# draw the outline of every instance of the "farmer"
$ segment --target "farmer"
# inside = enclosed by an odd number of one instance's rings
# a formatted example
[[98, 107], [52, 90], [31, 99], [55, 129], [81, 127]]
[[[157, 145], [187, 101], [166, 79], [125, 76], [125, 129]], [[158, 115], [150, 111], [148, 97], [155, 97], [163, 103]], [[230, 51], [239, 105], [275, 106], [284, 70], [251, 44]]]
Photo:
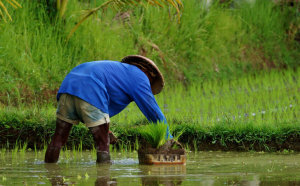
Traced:
[[[55, 132], [51, 142], [48, 147], [45, 156], [45, 163], [54, 163], [58, 161], [60, 150], [62, 146], [66, 144], [70, 132], [73, 124], [77, 124], [81, 121], [88, 127], [92, 134], [94, 139], [97, 151], [97, 163], [110, 163], [109, 144], [110, 144], [109, 129], [110, 118], [122, 111], [131, 101], [134, 101], [142, 112], [150, 122], [163, 122], [167, 124], [166, 120], [155, 99], [153, 94], [158, 94], [162, 89], [164, 85], [164, 79], [161, 73], [153, 61], [145, 57], [136, 55], [124, 57], [121, 62], [113, 61], [98, 61], [83, 63], [74, 68], [65, 78], [61, 85], [57, 95], [58, 104], [56, 126]], [[168, 127], [166, 137], [172, 138]]]

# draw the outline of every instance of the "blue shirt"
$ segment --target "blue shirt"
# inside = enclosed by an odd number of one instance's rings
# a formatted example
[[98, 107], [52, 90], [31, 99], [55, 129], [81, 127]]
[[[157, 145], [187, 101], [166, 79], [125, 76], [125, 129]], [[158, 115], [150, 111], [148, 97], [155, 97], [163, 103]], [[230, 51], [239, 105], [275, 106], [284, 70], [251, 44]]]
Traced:
[[67, 93], [79, 97], [102, 111], [102, 112], [107, 113], [112, 117], [122, 111], [130, 102], [134, 101], [142, 112], [150, 122], [162, 122], [167, 123], [165, 118], [158, 105], [152, 92], [149, 80], [145, 73], [136, 66], [115, 61], [107, 61], [97, 61], [84, 63], [79, 65], [73, 69], [71, 71], [65, 78], [62, 83], [57, 95], [57, 100], [59, 100], [61, 93]]

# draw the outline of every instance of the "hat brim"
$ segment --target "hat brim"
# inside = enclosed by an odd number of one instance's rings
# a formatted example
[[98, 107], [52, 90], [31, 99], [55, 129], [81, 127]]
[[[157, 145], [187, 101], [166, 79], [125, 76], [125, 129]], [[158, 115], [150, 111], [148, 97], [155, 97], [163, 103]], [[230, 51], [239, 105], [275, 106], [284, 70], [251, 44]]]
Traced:
[[124, 57], [121, 61], [121, 62], [137, 66], [138, 68], [145, 69], [154, 77], [153, 81], [151, 85], [152, 92], [154, 95], [160, 93], [164, 86], [164, 79], [162, 74], [159, 70], [158, 68], [153, 61], [143, 56], [137, 55], [131, 55]]

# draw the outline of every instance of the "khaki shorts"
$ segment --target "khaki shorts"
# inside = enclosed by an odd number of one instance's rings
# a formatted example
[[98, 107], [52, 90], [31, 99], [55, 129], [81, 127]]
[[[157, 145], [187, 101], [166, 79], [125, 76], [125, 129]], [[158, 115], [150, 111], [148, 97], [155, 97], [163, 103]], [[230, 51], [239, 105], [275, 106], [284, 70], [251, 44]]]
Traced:
[[58, 118], [66, 122], [73, 124], [77, 124], [80, 122], [85, 123], [87, 127], [93, 127], [110, 122], [110, 119], [108, 114], [103, 112], [97, 108], [83, 100], [75, 96], [68, 94], [61, 94], [61, 95], [58, 102], [58, 106], [56, 114]]

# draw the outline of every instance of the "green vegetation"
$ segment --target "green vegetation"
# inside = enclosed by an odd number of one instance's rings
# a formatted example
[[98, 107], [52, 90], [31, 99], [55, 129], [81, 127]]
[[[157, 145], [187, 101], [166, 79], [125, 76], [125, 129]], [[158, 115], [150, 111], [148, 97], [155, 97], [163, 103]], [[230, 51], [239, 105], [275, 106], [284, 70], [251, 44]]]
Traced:
[[[7, 10], [6, 6], [4, 5], [2, 0], [0, 0], [0, 17], [1, 15], [0, 19], [1, 17], [0, 21], [2, 19], [6, 22], [7, 22], [6, 17], [11, 21], [12, 21], [12, 19], [8, 11]], [[16, 8], [21, 8], [21, 6], [17, 1], [13, 0], [7, 0], [5, 1], [13, 7], [13, 8], [18, 9]]]
[[167, 125], [163, 123], [158, 123], [156, 124], [150, 124], [143, 126], [140, 129], [139, 127], [139, 132], [142, 138], [152, 145], [152, 147], [157, 148], [158, 148], [164, 144], [169, 139], [166, 139], [167, 133]]
[[[299, 150], [300, 129], [299, 114], [299, 96], [298, 92], [299, 86], [299, 71], [274, 71], [268, 74], [259, 74], [234, 80], [212, 81], [188, 87], [180, 86], [164, 90], [161, 94], [156, 97], [158, 102], [166, 116], [173, 134], [182, 132], [178, 139], [189, 148], [197, 150], [213, 149], [236, 150], [259, 150], [274, 151], [286, 149]], [[24, 107], [17, 108], [13, 107], [1, 108], [0, 116], [1, 146], [13, 146], [16, 141], [26, 142], [31, 149], [34, 145], [41, 149], [49, 141], [55, 126], [55, 106], [42, 107], [36, 106], [28, 108]], [[120, 140], [114, 148], [130, 151], [138, 147], [137, 139], [141, 138], [143, 131], [155, 126], [148, 124], [144, 117], [135, 104], [130, 104], [123, 112], [111, 119], [111, 130], [117, 134]], [[68, 144], [69, 148], [80, 145], [84, 149], [93, 147], [92, 137], [85, 126], [79, 125], [73, 127]], [[162, 139], [165, 134], [155, 133], [152, 138]]]
[[[299, 73], [300, 45], [295, 39], [298, 33], [293, 29], [299, 27], [299, 11], [297, 6], [292, 7], [276, 4], [271, 1], [257, 1], [251, 4], [244, 2], [226, 4], [214, 3], [208, 7], [203, 1], [193, 0], [184, 0], [179, 25], [176, 10], [150, 6], [125, 6], [117, 13], [111, 9], [100, 12], [84, 22], [66, 43], [67, 36], [80, 19], [80, 11], [101, 5], [105, 0], [97, 0], [90, 4], [77, 1], [69, 3], [63, 19], [54, 19], [50, 16], [48, 7], [40, 1], [24, 1], [21, 8], [14, 10], [12, 6], [7, 6], [8, 11], [13, 18], [11, 22], [0, 21], [0, 146], [7, 148], [11, 148], [20, 143], [27, 144], [26, 148], [39, 149], [48, 143], [54, 131], [55, 123], [56, 93], [65, 75], [75, 66], [84, 62], [103, 59], [118, 60], [129, 54], [142, 54], [154, 60], [166, 77], [166, 89], [156, 97], [158, 103], [166, 117], [171, 129], [174, 133], [182, 133], [179, 139], [187, 148], [195, 150], [215, 149], [234, 150], [262, 150], [273, 151], [286, 149], [299, 150], [300, 139], [299, 102]], [[135, 104], [131, 104], [123, 112], [112, 118], [111, 130], [119, 136], [120, 141], [113, 149], [124, 149], [130, 151], [138, 147], [138, 141], [141, 137], [145, 121], [144, 117]], [[85, 126], [79, 125], [73, 127], [68, 143], [68, 148], [93, 149], [93, 138]]]
[[0, 69], [0, 102], [3, 106], [10, 105], [51, 103], [55, 104], [55, 94], [60, 84], [67, 73], [78, 64], [89, 61], [106, 59], [119, 60], [129, 54], [141, 54], [146, 55], [157, 63], [164, 74], [168, 85], [180, 82], [190, 84], [222, 79], [234, 79], [248, 73], [253, 73], [270, 69], [296, 68], [299, 64], [299, 43], [293, 40], [295, 33], [289, 30], [291, 25], [297, 23], [297, 7], [292, 8], [275, 4], [270, 1], [257, 1], [253, 4], [243, 3], [236, 4], [232, 8], [215, 3], [208, 8], [200, 1], [183, 1], [183, 6], [180, 25], [178, 24], [176, 11], [170, 12], [165, 8], [159, 8], [150, 6], [124, 7], [119, 14], [109, 8], [83, 23], [66, 44], [66, 38], [69, 32], [80, 19], [80, 13], [82, 9], [94, 7], [100, 4], [105, 0], [97, 0], [95, 4], [83, 4], [77, 1], [68, 4], [68, 8], [65, 14], [65, 21], [53, 21], [49, 15], [48, 10], [43, 3], [25, 1], [21, 4], [23, 8], [15, 10], [10, 6], [7, 7], [14, 20], [8, 23], [0, 22]]

